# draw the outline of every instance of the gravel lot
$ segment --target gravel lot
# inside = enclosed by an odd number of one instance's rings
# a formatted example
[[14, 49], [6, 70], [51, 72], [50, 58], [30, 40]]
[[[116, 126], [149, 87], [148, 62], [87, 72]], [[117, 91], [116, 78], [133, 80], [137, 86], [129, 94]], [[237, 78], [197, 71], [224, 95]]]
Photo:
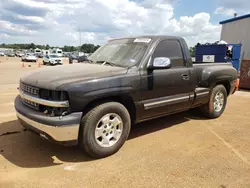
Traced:
[[93, 160], [87, 156], [75, 147], [65, 147], [50, 143], [29, 132], [23, 130], [16, 118], [13, 103], [14, 99], [17, 94], [17, 89], [20, 76], [29, 71], [39, 68], [37, 63], [25, 63], [25, 68], [21, 67], [20, 58], [12, 58], [0, 57], [0, 187], [6, 188], [11, 187], [78, 187], [84, 188], [93, 187], [131, 187], [173, 187], [177, 188], [181, 187], [194, 188], [198, 187], [213, 188], [250, 188], [250, 93], [239, 91], [229, 98], [227, 107], [224, 113], [219, 119], [211, 120], [206, 119], [198, 112], [194, 110], [139, 124], [132, 127], [129, 139], [118, 153], [105, 159]]

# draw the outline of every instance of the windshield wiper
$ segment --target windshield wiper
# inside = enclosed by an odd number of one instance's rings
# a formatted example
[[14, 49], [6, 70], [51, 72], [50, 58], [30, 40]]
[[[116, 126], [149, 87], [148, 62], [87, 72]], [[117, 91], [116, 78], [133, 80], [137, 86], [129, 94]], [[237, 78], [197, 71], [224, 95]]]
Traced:
[[102, 63], [103, 65], [108, 64], [112, 66], [117, 66], [117, 65], [111, 62], [105, 61], [98, 61], [95, 63]]
[[92, 63], [94, 63], [94, 61], [89, 59], [85, 60]]

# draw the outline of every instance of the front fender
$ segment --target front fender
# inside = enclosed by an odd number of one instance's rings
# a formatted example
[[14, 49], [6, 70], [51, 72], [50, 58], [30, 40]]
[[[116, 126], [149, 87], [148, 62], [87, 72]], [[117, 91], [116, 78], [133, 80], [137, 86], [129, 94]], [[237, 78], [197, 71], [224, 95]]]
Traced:
[[81, 111], [89, 104], [94, 101], [106, 98], [110, 98], [120, 96], [130, 96], [130, 95], [132, 91], [132, 87], [117, 87], [113, 88], [110, 88], [97, 90], [85, 93], [86, 94], [82, 94], [77, 92], [69, 92], [70, 104], [72, 112], [77, 112]]

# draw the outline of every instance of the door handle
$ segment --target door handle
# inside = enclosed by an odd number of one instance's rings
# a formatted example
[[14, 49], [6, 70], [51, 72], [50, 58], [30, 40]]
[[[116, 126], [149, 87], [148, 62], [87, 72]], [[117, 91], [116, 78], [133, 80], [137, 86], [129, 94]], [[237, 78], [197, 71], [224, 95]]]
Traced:
[[189, 75], [185, 74], [182, 74], [182, 79], [185, 80], [189, 80]]

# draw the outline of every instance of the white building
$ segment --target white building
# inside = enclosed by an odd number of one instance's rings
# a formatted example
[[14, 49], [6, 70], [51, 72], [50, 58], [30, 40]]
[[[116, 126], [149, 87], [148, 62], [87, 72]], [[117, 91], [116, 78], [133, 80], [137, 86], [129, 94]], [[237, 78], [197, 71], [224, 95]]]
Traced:
[[236, 44], [241, 43], [242, 45], [241, 54], [241, 58], [244, 59], [250, 59], [250, 14], [247, 14], [247, 15], [236, 17], [228, 20], [222, 21], [219, 23], [222, 25], [221, 36], [221, 40], [223, 40], [227, 42], [227, 43]]

